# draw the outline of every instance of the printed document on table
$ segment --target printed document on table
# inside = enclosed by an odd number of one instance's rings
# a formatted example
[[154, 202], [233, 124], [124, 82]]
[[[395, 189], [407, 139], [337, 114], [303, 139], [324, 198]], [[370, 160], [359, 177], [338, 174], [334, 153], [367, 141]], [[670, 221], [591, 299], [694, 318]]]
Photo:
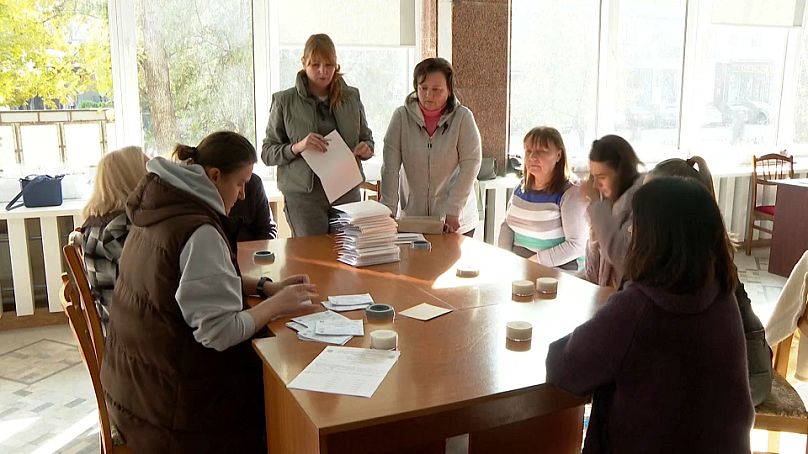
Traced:
[[295, 378], [287, 386], [288, 388], [364, 397], [371, 397], [395, 363], [400, 355], [399, 351], [376, 350], [348, 347], [342, 347], [328, 346]]
[[320, 179], [328, 199], [332, 203], [350, 190], [362, 183], [363, 179], [354, 155], [338, 132], [335, 130], [324, 137], [329, 143], [325, 153], [309, 149], [304, 150], [301, 154], [312, 170]]

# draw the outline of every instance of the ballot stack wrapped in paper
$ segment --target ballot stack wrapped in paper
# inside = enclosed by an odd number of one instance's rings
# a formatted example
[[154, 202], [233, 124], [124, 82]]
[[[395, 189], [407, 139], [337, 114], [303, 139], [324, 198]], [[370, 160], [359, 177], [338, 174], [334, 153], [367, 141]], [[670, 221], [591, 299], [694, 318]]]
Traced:
[[369, 200], [334, 206], [339, 216], [332, 221], [333, 230], [337, 232], [336, 239], [338, 250], [338, 260], [350, 265], [359, 267], [400, 261], [400, 251], [396, 243], [397, 225], [388, 208], [377, 201]]

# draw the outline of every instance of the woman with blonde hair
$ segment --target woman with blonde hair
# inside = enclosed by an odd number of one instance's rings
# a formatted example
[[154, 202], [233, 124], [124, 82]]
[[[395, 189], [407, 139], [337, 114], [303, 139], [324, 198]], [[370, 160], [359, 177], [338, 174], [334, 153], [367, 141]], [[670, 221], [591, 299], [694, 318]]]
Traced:
[[284, 196], [286, 216], [294, 237], [328, 233], [331, 206], [360, 200], [359, 186], [353, 188], [332, 203], [328, 200], [319, 177], [315, 174], [301, 155], [302, 151], [327, 152], [328, 142], [325, 136], [336, 130], [354, 154], [361, 174], [362, 170], [361, 161], [371, 158], [374, 153], [374, 144], [371, 131], [368, 126], [363, 105], [358, 90], [346, 84], [337, 62], [335, 45], [327, 34], [315, 34], [306, 41], [302, 61], [303, 68], [297, 74], [295, 86], [273, 95], [269, 119], [261, 155], [263, 162], [269, 166], [277, 166], [278, 187]]
[[572, 183], [564, 143], [561, 135], [556, 128], [542, 126], [531, 129], [523, 140], [525, 152], [525, 169], [523, 182], [514, 190], [498, 240], [499, 246], [545, 266], [577, 271], [584, 255], [588, 234], [586, 216], [587, 201], [579, 188]]
[[118, 273], [118, 264], [123, 246], [130, 229], [131, 223], [125, 212], [126, 199], [146, 174], [146, 163], [148, 158], [140, 147], [128, 146], [105, 155], [99, 162], [96, 173], [93, 192], [83, 211], [86, 220], [80, 230], [83, 237], [81, 241], [87, 276], [96, 300], [96, 305], [105, 331], [109, 316], [108, 310]]

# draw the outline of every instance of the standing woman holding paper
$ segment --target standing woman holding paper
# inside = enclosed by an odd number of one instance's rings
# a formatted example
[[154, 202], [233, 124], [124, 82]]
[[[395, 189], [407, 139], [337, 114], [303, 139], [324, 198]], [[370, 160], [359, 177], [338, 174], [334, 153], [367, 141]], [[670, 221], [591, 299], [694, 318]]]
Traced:
[[331, 205], [360, 201], [358, 185], [331, 203], [326, 195], [321, 181], [301, 155], [303, 151], [326, 153], [330, 142], [324, 137], [335, 129], [354, 154], [359, 171], [363, 176], [361, 161], [372, 157], [374, 144], [371, 131], [368, 126], [363, 105], [358, 90], [345, 83], [337, 63], [335, 47], [330, 37], [324, 34], [311, 35], [306, 42], [302, 59], [303, 68], [298, 73], [294, 87], [274, 94], [261, 155], [263, 162], [269, 166], [278, 166], [278, 187], [284, 196], [286, 216], [294, 237], [328, 234]]
[[458, 101], [454, 92], [454, 72], [450, 63], [442, 58], [428, 58], [417, 64], [414, 71], [413, 92], [405, 98], [405, 103], [394, 112], [385, 137], [382, 174], [382, 202], [396, 215], [400, 201], [402, 216], [432, 216], [444, 218], [444, 232], [472, 235], [478, 221], [476, 197], [472, 192], [481, 161], [481, 139], [472, 112]]

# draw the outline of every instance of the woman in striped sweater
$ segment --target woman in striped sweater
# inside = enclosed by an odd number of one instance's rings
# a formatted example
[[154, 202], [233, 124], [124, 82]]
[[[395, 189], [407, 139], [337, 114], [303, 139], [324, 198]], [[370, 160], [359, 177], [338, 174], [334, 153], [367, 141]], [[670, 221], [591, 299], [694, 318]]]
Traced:
[[523, 141], [525, 150], [525, 169], [523, 182], [514, 190], [500, 233], [498, 243], [500, 247], [511, 250], [516, 254], [550, 267], [556, 267], [566, 270], [578, 270], [585, 252], [588, 228], [585, 214], [586, 200], [579, 188], [572, 183], [563, 140], [557, 129], [549, 127], [536, 127], [527, 133]]

